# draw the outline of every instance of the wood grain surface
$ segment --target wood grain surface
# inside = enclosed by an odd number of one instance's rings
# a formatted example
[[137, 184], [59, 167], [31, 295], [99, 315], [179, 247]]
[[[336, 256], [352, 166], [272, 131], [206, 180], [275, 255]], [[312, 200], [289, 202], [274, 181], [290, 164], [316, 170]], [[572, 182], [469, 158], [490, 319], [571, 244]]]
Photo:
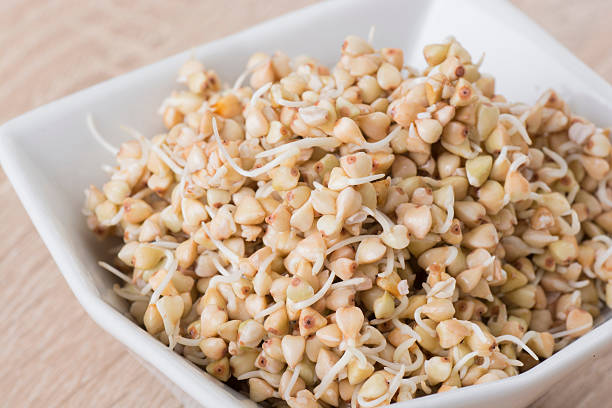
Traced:
[[[0, 8], [0, 123], [47, 102], [199, 44], [224, 36], [264, 20], [316, 2], [312, 0], [273, 0], [195, 1], [183, 0], [165, 1], [1, 0]], [[73, 296], [35, 230], [4, 174], [0, 169], [0, 360], [0, 406], [125, 407], [179, 407], [181, 403], [126, 351], [123, 346], [99, 328], [85, 313]], [[609, 48], [612, 35], [612, 0], [514, 0], [513, 2], [607, 80], [612, 82], [612, 53]], [[606, 386], [612, 378], [612, 356], [584, 368], [553, 388], [535, 407], [597, 407], [610, 406], [612, 391]]]

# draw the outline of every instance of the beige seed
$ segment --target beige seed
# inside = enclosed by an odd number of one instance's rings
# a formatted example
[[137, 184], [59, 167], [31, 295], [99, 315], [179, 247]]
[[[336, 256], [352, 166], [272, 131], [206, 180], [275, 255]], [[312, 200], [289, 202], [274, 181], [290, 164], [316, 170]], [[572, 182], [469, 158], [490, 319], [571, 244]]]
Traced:
[[566, 323], [566, 330], [574, 330], [583, 327], [583, 329], [577, 331], [569, 335], [573, 338], [579, 337], [583, 335], [589, 331], [592, 327], [593, 323], [593, 318], [591, 314], [584, 310], [580, 309], [573, 309], [567, 314]]
[[239, 224], [250, 225], [254, 225], [262, 223], [265, 219], [266, 213], [256, 198], [249, 196], [245, 196], [240, 202], [236, 209], [234, 216], [234, 220]]
[[297, 364], [301, 361], [305, 350], [305, 339], [300, 336], [288, 336], [283, 336], [281, 345], [284, 358], [290, 368], [295, 368]]
[[377, 75], [377, 80], [381, 88], [385, 90], [391, 90], [397, 87], [400, 83], [402, 79], [398, 68], [393, 65], [389, 63], [383, 63], [378, 70]]
[[358, 264], [370, 264], [378, 261], [383, 258], [387, 250], [386, 246], [382, 243], [380, 239], [376, 238], [367, 238], [360, 243], [356, 252], [355, 260], [356, 260]]

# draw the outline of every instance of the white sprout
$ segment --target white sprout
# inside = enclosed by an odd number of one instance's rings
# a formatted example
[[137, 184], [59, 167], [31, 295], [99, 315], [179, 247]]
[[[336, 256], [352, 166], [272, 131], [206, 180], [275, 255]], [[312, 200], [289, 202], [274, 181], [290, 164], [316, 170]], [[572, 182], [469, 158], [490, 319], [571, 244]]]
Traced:
[[386, 367], [388, 367], [396, 371], [400, 370], [402, 364], [389, 361], [378, 356], [379, 355], [374, 355], [369, 355], [368, 358]]
[[112, 176], [114, 175], [117, 170], [117, 169], [109, 165], [105, 164], [104, 163], [101, 167], [102, 171]]
[[[333, 90], [333, 86], [327, 85], [321, 92], [319, 96], [319, 100], [328, 99], [335, 99], [339, 97], [343, 94], [345, 90], [343, 86], [340, 86]], [[330, 81], [330, 85], [333, 83], [331, 82]]]
[[315, 187], [315, 190], [324, 190], [327, 188], [320, 183], [316, 181], [313, 181], [313, 187]]
[[181, 152], [172, 152], [168, 146], [169, 145], [163, 144], [159, 146], [168, 156], [172, 160], [179, 166], [184, 167], [187, 165], [186, 161], [178, 155]]
[[341, 370], [349, 363], [353, 353], [347, 349], [344, 353], [342, 357], [331, 367], [323, 377], [319, 385], [314, 388], [314, 395], [316, 399], [320, 398]]
[[499, 343], [506, 341], [512, 342], [513, 343], [525, 350], [533, 359], [538, 360], [539, 360], [538, 356], [520, 339], [518, 337], [511, 335], [502, 335], [495, 338], [496, 342]]
[[296, 383], [300, 373], [301, 367], [300, 365], [297, 365], [294, 369], [291, 377], [283, 394], [283, 397], [287, 402], [291, 396], [291, 393]]
[[388, 395], [387, 393], [389, 400], [390, 398], [391, 400], [397, 391], [401, 383], [401, 381], [407, 369], [405, 365], [402, 365], [401, 369], [400, 369], [390, 383], [389, 386]]
[[367, 363], [367, 359], [364, 353], [358, 349], [352, 346], [348, 346], [347, 348], [354, 356], [362, 365], [366, 365]]
[[607, 185], [608, 181], [612, 178], [612, 174], [610, 174], [607, 176], [598, 183], [598, 187], [596, 193], [598, 200], [602, 203], [609, 207], [612, 207], [612, 199], [610, 199], [610, 195], [608, 194]]
[[470, 141], [470, 145], [476, 154], [481, 153], [482, 151], [482, 149], [479, 144], [476, 143], [472, 141]]
[[205, 358], [201, 358], [188, 354], [184, 354], [185, 359], [186, 358], [193, 363], [197, 365], [205, 366], [209, 364], [210, 364], [211, 360]]
[[405, 260], [404, 255], [402, 250], [396, 250], [396, 253], [399, 263], [401, 269], [405, 269]]
[[463, 366], [471, 359], [477, 356], [479, 352], [473, 351], [469, 353], [468, 353], [461, 358], [455, 365], [452, 370], [454, 373], [458, 373]]
[[593, 241], [597, 241], [602, 242], [608, 245], [608, 248], [604, 251], [598, 251], [595, 262], [593, 266], [594, 271], [599, 277], [604, 276], [602, 269], [604, 263], [612, 254], [612, 238], [605, 235], [597, 235], [599, 236], [593, 237]]
[[182, 176], [184, 169], [182, 168], [171, 159], [159, 146], [153, 145], [152, 144], [151, 148], [159, 157], [174, 173]]
[[484, 334], [483, 330], [481, 329], [479, 325], [473, 322], [469, 321], [465, 320], [467, 321], [461, 321], [464, 325], [468, 325], [472, 330], [480, 339], [481, 341], [485, 343], [489, 341], [488, 337]]
[[316, 255], [315, 260], [312, 267], [312, 274], [316, 276], [321, 270], [325, 262], [325, 257], [326, 256], [318, 254], [320, 255]]
[[575, 153], [580, 150], [580, 146], [578, 146], [575, 142], [571, 141], [567, 141], [567, 142], [561, 144], [558, 148], [559, 152], [564, 155], [571, 151], [572, 150], [574, 150], [574, 154]]
[[409, 378], [405, 378], [401, 380], [402, 385], [406, 385], [410, 386], [410, 390], [411, 394], [412, 394], [416, 393], [417, 389], [417, 383], [425, 381], [427, 377], [426, 375], [418, 375]]
[[368, 42], [369, 44], [373, 44], [373, 42], [375, 31], [375, 25], [372, 25], [369, 30], [368, 35]]
[[542, 181], [534, 181], [536, 182], [531, 182], [530, 185], [534, 191], [539, 188], [543, 190], [548, 193], [552, 191], [550, 187], [545, 183]]
[[154, 291], [148, 304], [156, 304], [162, 293], [171, 280], [178, 267], [178, 262], [175, 258], [173, 254], [170, 250], [164, 250], [166, 260], [164, 266], [165, 271], [166, 269], [166, 274], [159, 285]]
[[[215, 218], [218, 212], [218, 210], [206, 204], [205, 209], [211, 219]], [[235, 224], [234, 225], [235, 227]]]
[[427, 294], [428, 297], [447, 298], [452, 297], [455, 289], [456, 280], [452, 277], [450, 278], [436, 283]]
[[132, 279], [128, 276], [116, 268], [105, 262], [99, 260], [98, 265], [101, 267], [112, 273], [123, 280], [127, 283], [131, 284], [132, 283]]
[[437, 337], [437, 335], [436, 331], [424, 323], [421, 317], [421, 311], [423, 307], [424, 306], [421, 306], [414, 310], [414, 319], [418, 326], [419, 326], [432, 337]]
[[[393, 361], [397, 361], [401, 360], [405, 352], [409, 352], [410, 347], [411, 347], [417, 342], [416, 338], [412, 337], [412, 338], [402, 342], [395, 350], [393, 354]], [[411, 364], [413, 363], [409, 353], [408, 358]]]
[[408, 325], [399, 321], [399, 319], [393, 317], [392, 322], [395, 327], [399, 329], [401, 333], [410, 335], [410, 336], [414, 338], [418, 341], [422, 341], [422, 340], [421, 336]]
[[485, 57], [486, 53], [484, 52], [483, 52], [475, 64], [475, 66], [479, 67], [483, 64]]
[[386, 257], [385, 270], [381, 273], [380, 273], [376, 276], [383, 278], [389, 276], [393, 273], [394, 269], [394, 254], [392, 249], [391, 248], [387, 248], [386, 253]]
[[153, 193], [153, 189], [152, 191], [151, 189], [147, 187], [142, 189], [133, 195], [132, 194], [132, 198], [137, 199], [143, 199], [147, 197], [149, 195]]
[[356, 386], [355, 387], [351, 395], [350, 408], [357, 408], [357, 404], [358, 394], [361, 388], [361, 384], [360, 384]]
[[240, 260], [237, 254], [232, 251], [220, 241], [214, 238], [205, 222], [202, 222], [201, 225], [207, 235], [211, 241], [224, 256], [233, 264], [238, 264]]
[[340, 287], [353, 286], [357, 286], [368, 281], [370, 279], [362, 277], [361, 277], [359, 278], [354, 278], [339, 282], [335, 283], [331, 285], [331, 289], [335, 289]]
[[255, 91], [252, 96], [250, 102], [251, 107], [255, 106], [255, 105], [259, 98], [261, 98], [271, 87], [273, 83], [272, 82], [268, 82]]
[[150, 243], [152, 246], [156, 246], [161, 248], [170, 249], [176, 249], [180, 244], [176, 242], [160, 240], [156, 240]]
[[112, 218], [108, 220], [102, 221], [99, 223], [103, 226], [108, 227], [116, 225], [121, 221], [124, 214], [124, 208], [122, 205], [119, 210]]
[[259, 168], [251, 170], [246, 170], [237, 165], [234, 160], [230, 156], [221, 139], [217, 128], [216, 119], [213, 117], [212, 121], [214, 137], [222, 156], [226, 161], [236, 172], [245, 177], [255, 178], [268, 172], [293, 156], [299, 154], [299, 149], [293, 147], [284, 152], [280, 155], [263, 166]]
[[569, 281], [568, 284], [573, 288], [578, 289], [583, 288], [589, 285], [590, 281], [591, 280], [586, 279], [585, 280], [579, 281]]
[[250, 74], [270, 61], [269, 60], [268, 58], [264, 58], [253, 66], [249, 68], [245, 69], [245, 71], [239, 75], [239, 76], [236, 80], [232, 88], [234, 91], [240, 88], [245, 80], [248, 76]]
[[86, 117], [86, 120], [89, 131], [99, 144], [107, 150], [114, 155], [117, 155], [120, 150], [109, 142], [100, 134], [95, 125], [92, 114], [88, 113]]
[[360, 336], [360, 341], [363, 345], [364, 344], [370, 339], [372, 334], [370, 330], [367, 330], [374, 327], [368, 325], [364, 327], [365, 333]]
[[525, 210], [517, 213], [517, 217], [520, 219], [524, 219], [529, 218], [535, 213], [535, 209], [528, 209], [530, 210]]
[[162, 303], [156, 301], [155, 305], [162, 319], [165, 331], [168, 337], [169, 343], [169, 347], [172, 351], [177, 343], [177, 338], [179, 334], [180, 328], [179, 324], [174, 325], [170, 322], [167, 311]]
[[255, 197], [258, 198], [265, 198], [269, 197], [275, 190], [271, 181], [266, 183], [264, 183], [261, 187], [260, 185], [255, 193]]
[[363, 149], [367, 150], [372, 151], [385, 147], [396, 137], [397, 137], [402, 128], [398, 126], [386, 136], [382, 139], [376, 142], [368, 143], [370, 142], [364, 142], [359, 145], [359, 149]]
[[383, 319], [376, 319], [370, 320], [370, 324], [375, 325], [379, 324], [384, 323], [400, 316], [408, 306], [409, 305], [409, 301], [407, 296], [402, 296], [400, 300], [400, 304], [396, 307], [391, 317]]
[[350, 237], [335, 244], [331, 247], [327, 249], [325, 254], [326, 256], [345, 246], [358, 242], [360, 242], [366, 239], [371, 238], [377, 238], [380, 236], [376, 235], [360, 235], [358, 236]]
[[272, 305], [257, 313], [254, 317], [255, 321], [256, 320], [260, 319], [281, 309], [285, 304], [283, 300]]
[[366, 206], [362, 206], [360, 211], [362, 211], [376, 220], [380, 224], [383, 229], [383, 232], [390, 232], [392, 228], [392, 223], [390, 219], [381, 211], [376, 209], [373, 210]]
[[509, 357], [502, 353], [497, 354], [500, 356], [511, 366], [521, 367], [525, 365], [519, 360], [510, 358]]
[[369, 401], [364, 400], [363, 396], [359, 395], [358, 394], [357, 400], [360, 406], [361, 407], [368, 408], [375, 407], [379, 405], [385, 401], [388, 397], [388, 396], [387, 392], [381, 396], [373, 400]]
[[288, 303], [293, 310], [300, 310], [304, 308], [308, 307], [315, 303], [323, 297], [330, 288], [335, 277], [335, 273], [332, 271], [329, 276], [327, 280], [318, 292], [311, 297], [302, 301], [294, 303]]
[[131, 301], [141, 301], [146, 302], [150, 301], [148, 296], [144, 296], [130, 291], [126, 288], [123, 288], [117, 284], [113, 284], [113, 292], [120, 297]]
[[467, 373], [469, 367], [467, 366], [463, 366], [460, 371], [459, 374], [460, 378], [463, 379]]
[[486, 370], [487, 369], [489, 368], [490, 364], [490, 357], [486, 355], [484, 356], [483, 357], [483, 363], [481, 365], [482, 368]]
[[209, 282], [209, 287], [216, 287], [217, 283], [230, 283], [230, 284], [239, 280], [241, 276], [239, 276], [241, 275], [237, 273], [229, 276], [220, 275], [216, 275], [211, 278]]
[[586, 266], [584, 266], [582, 270], [585, 275], [589, 278], [592, 279], [596, 279], [597, 277], [593, 272], [590, 267]]
[[446, 186], [449, 190], [450, 199], [445, 204], [444, 202], [446, 213], [446, 217], [444, 222], [439, 229], [439, 233], [445, 234], [451, 227], [454, 216], [454, 204], [455, 200], [454, 195], [454, 189], [450, 186]]
[[599, 278], [595, 281], [595, 285], [598, 297], [602, 302], [606, 303], [607, 301], [605, 292], [602, 286], [602, 282]]
[[177, 343], [182, 345], [194, 347], [198, 346], [202, 340], [201, 338], [194, 339], [186, 338], [182, 336], [178, 335], [180, 336], [177, 336], [176, 341]]
[[553, 339], [561, 338], [581, 331], [587, 328], [591, 328], [592, 323], [589, 322], [581, 326], [577, 327], [573, 329], [561, 331], [556, 333], [552, 335]]
[[537, 271], [533, 282], [534, 283], [532, 284], [537, 286], [540, 282], [544, 274], [544, 270], [541, 269]]
[[608, 246], [612, 246], [612, 238], [606, 235], [599, 235], [592, 238], [593, 241], [598, 241], [607, 244]]
[[354, 186], [358, 185], [372, 182], [380, 179], [385, 177], [385, 173], [379, 173], [381, 174], [376, 174], [368, 176], [357, 178], [346, 178], [346, 181], [348, 185]]
[[367, 218], [367, 214], [363, 211], [359, 211], [354, 214], [347, 218], [346, 217], [345, 224], [347, 225], [351, 225], [363, 223]]
[[293, 101], [285, 99], [281, 97], [277, 97], [279, 98], [276, 98], [276, 101], [279, 105], [292, 108], [297, 108], [309, 106], [307, 101]]
[[264, 273], [270, 264], [272, 263], [276, 256], [276, 253], [273, 252], [272, 254], [263, 260], [259, 266], [258, 271], [258, 273]]
[[559, 169], [544, 168], [541, 170], [545, 170], [550, 177], [557, 178], [563, 178], [567, 173], [568, 169], [568, 165], [566, 161], [558, 154], [552, 150], [544, 146], [542, 149], [544, 153], [548, 155], [559, 167]]
[[152, 289], [152, 285], [149, 283], [147, 283], [140, 291], [141, 294], [144, 295], [148, 294], [151, 290]]
[[528, 145], [532, 144], [531, 138], [529, 136], [525, 128], [525, 126], [519, 119], [514, 116], [510, 114], [499, 114], [499, 121], [508, 122], [512, 127], [509, 131], [517, 131]]
[[276, 388], [280, 387], [280, 375], [273, 374], [261, 369], [247, 372], [237, 377], [236, 376], [237, 380], [245, 380], [251, 378], [259, 378], [263, 379], [267, 382], [272, 386]]
[[359, 349], [364, 353], [370, 355], [376, 355], [381, 352], [386, 348], [387, 344], [386, 340], [383, 336], [382, 338], [382, 342], [376, 346], [374, 347], [367, 347], [363, 346]]
[[522, 149], [518, 146], [506, 145], [501, 148], [500, 153], [496, 159], [496, 161], [507, 160], [509, 150], [510, 151], [518, 151]]
[[209, 181], [210, 186], [211, 185], [219, 185], [222, 183], [222, 179], [226, 176], [228, 172], [228, 168], [225, 166], [223, 166], [219, 168], [218, 167], [214, 174]]
[[407, 295], [409, 292], [409, 285], [407, 281], [408, 280], [403, 279], [405, 280], [401, 280], [397, 285], [398, 292], [403, 296], [403, 295]]
[[511, 164], [508, 170], [508, 174], [512, 173], [518, 170], [519, 167], [528, 161], [528, 156], [525, 155], [521, 153], [518, 153], [518, 154], [514, 156], [516, 157]]
[[213, 264], [217, 270], [220, 274], [226, 277], [230, 277], [234, 275], [230, 272], [219, 262], [218, 255], [213, 253], [211, 253], [211, 259]]
[[265, 150], [255, 155], [255, 158], [260, 158], [272, 156], [277, 154], [282, 153], [292, 148], [305, 149], [316, 147], [320, 147], [326, 149], [334, 149], [340, 145], [340, 141], [333, 137], [322, 137], [320, 138], [312, 138], [300, 139], [296, 141], [284, 144], [275, 148], [271, 149]]

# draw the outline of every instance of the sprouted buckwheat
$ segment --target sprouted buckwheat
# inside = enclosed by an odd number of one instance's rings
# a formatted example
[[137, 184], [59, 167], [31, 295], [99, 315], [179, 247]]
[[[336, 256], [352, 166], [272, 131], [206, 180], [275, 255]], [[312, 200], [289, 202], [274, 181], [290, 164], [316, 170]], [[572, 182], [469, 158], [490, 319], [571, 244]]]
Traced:
[[393, 48], [374, 49], [369, 42], [350, 35], [343, 44], [341, 58], [331, 70], [308, 57], [290, 58], [282, 53], [253, 55], [233, 87], [223, 87], [216, 73], [193, 59], [182, 65], [178, 79], [188, 89], [174, 92], [159, 109], [167, 131], [148, 139], [131, 129], [125, 129], [135, 138], [115, 148], [98, 133], [90, 116], [87, 121], [96, 139], [118, 159], [116, 167], [104, 166], [111, 179], [101, 188], [87, 188], [85, 210], [89, 227], [100, 236], [115, 235], [124, 238], [114, 266], [99, 262], [123, 282], [114, 286], [115, 293], [130, 302], [130, 314], [149, 333], [221, 381], [228, 381], [255, 401], [300, 408], [323, 406], [374, 407], [520, 374], [591, 329], [604, 304], [612, 306], [612, 192], [610, 187], [611, 133], [574, 114], [554, 91], [546, 91], [534, 106], [509, 102], [494, 90], [494, 77], [479, 73], [479, 66], [455, 39], [424, 47], [427, 68], [421, 72], [404, 65], [403, 51]]

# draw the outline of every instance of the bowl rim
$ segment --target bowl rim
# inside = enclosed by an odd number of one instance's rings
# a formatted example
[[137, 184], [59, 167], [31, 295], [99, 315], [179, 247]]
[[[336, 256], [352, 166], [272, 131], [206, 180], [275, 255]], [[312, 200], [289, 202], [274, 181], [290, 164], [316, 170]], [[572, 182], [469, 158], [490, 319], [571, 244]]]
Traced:
[[[240, 403], [256, 406], [253, 402], [214, 379], [201, 369], [188, 364], [185, 359], [170, 350], [103, 300], [95, 287], [80, 272], [85, 266], [76, 258], [71, 256], [70, 249], [61, 241], [60, 236], [46, 217], [45, 206], [38, 202], [35, 189], [28, 184], [27, 174], [23, 170], [19, 159], [21, 151], [16, 137], [26, 132], [31, 121], [45, 121], [57, 112], [84, 99], [89, 98], [108, 87], [120, 86], [143, 73], [186, 57], [190, 51], [184, 51], [127, 73], [107, 80], [36, 108], [8, 121], [0, 127], [0, 163], [43, 241], [78, 301], [97, 324], [154, 367], [162, 367], [167, 371], [163, 374], [202, 405], [213, 400], [233, 404]], [[412, 401], [411, 405], [427, 407], [467, 398], [471, 400], [487, 398], [493, 393], [522, 389], [547, 377], [559, 378], [558, 371], [568, 371], [581, 365], [612, 347], [612, 319], [604, 322], [560, 351], [528, 371], [498, 382], [483, 384], [440, 394], [425, 396]], [[581, 61], [543, 29], [506, 0], [490, 0], [486, 2], [467, 0], [488, 13], [503, 14], [507, 20], [519, 23], [526, 34], [538, 40], [538, 44], [545, 47], [572, 72], [579, 73], [582, 79], [598, 89], [593, 92], [603, 100], [612, 103], [612, 86]], [[348, 0], [340, 0], [320, 3], [297, 10], [263, 22], [231, 35], [197, 46], [196, 50], [220, 45], [250, 35], [283, 19], [288, 19], [311, 13], [329, 12], [355, 2]]]

